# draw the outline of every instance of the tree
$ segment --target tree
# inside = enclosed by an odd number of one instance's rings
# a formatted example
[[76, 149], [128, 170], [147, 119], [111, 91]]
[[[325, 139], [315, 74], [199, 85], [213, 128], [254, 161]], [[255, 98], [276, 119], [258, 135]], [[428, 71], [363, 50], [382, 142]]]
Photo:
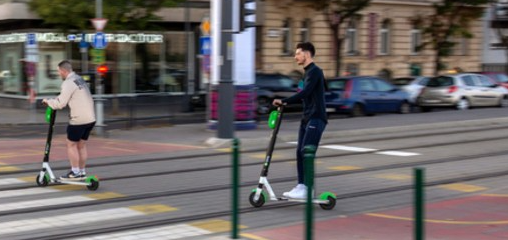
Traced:
[[434, 52], [434, 75], [436, 75], [442, 70], [446, 68], [445, 64], [442, 62], [442, 58], [446, 57], [451, 55], [453, 48], [457, 43], [453, 39], [454, 37], [469, 38], [475, 37], [470, 30], [471, 22], [480, 18], [483, 13], [483, 6], [489, 2], [489, 0], [443, 0], [433, 4], [434, 13], [429, 16], [418, 15], [410, 20], [418, 28], [422, 30], [423, 42], [418, 46], [418, 50], [422, 50], [429, 46]]
[[[161, 19], [153, 13], [163, 7], [172, 7], [185, 0], [103, 0], [103, 16], [108, 19], [107, 30], [145, 30], [156, 27], [149, 23], [153, 21]], [[45, 25], [63, 30], [65, 32], [72, 30], [82, 31], [88, 29], [93, 29], [89, 20], [95, 17], [95, 0], [32, 0], [29, 4], [30, 10], [38, 14], [43, 21]]]
[[360, 14], [359, 16], [358, 12], [365, 8], [370, 4], [371, 0], [312, 0], [312, 6], [317, 10], [322, 12], [326, 18], [329, 28], [333, 34], [333, 43], [335, 47], [336, 61], [335, 71], [336, 75], [340, 75], [342, 59], [342, 50], [344, 41], [346, 37], [345, 31], [342, 31], [343, 24], [352, 21], [359, 19]]

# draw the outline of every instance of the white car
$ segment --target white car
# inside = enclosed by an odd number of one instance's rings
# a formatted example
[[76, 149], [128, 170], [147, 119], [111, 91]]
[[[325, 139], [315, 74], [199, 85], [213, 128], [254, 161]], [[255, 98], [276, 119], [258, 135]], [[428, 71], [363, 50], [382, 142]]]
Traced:
[[392, 80], [393, 84], [400, 88], [402, 90], [408, 93], [409, 97], [408, 98], [409, 103], [413, 104], [414, 105], [417, 103], [416, 100], [421, 91], [425, 86], [430, 78], [428, 77], [423, 76], [420, 76], [416, 77], [407, 77], [395, 78]]

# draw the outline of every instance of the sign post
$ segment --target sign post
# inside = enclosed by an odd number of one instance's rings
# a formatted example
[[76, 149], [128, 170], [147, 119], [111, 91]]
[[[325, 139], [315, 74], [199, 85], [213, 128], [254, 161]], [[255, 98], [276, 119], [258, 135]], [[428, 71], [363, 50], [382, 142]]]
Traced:
[[36, 33], [28, 33], [26, 38], [25, 47], [25, 69], [27, 74], [28, 80], [28, 100], [30, 104], [31, 120], [32, 122], [36, 122], [36, 94], [37, 96], [35, 79], [36, 71], [36, 64], [38, 61], [38, 48], [37, 37]]
[[[96, 0], [96, 18], [91, 19], [92, 23], [96, 29], [96, 33], [93, 39], [92, 44], [95, 49], [104, 49], [107, 44], [105, 33], [101, 32], [107, 23], [107, 19], [102, 19], [102, 0]], [[95, 92], [97, 96], [95, 100], [96, 106], [96, 131], [97, 135], [101, 136], [105, 135], [103, 127], [104, 127], [104, 115], [103, 117], [104, 109], [103, 103], [104, 99], [102, 98], [103, 90], [103, 82], [101, 74], [96, 71]]]

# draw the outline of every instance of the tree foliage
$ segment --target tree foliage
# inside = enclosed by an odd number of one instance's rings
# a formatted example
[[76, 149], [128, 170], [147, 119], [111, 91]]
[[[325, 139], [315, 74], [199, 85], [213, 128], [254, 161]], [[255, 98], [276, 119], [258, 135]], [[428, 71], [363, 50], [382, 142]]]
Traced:
[[442, 61], [443, 57], [450, 56], [454, 47], [457, 43], [453, 38], [471, 38], [474, 36], [471, 32], [471, 23], [475, 20], [479, 19], [482, 15], [484, 10], [483, 6], [489, 2], [489, 0], [443, 0], [433, 4], [433, 13], [427, 16], [419, 15], [410, 19], [413, 24], [418, 28], [422, 30], [423, 40], [418, 49], [422, 50], [428, 47], [434, 51], [434, 60], [435, 64], [434, 75], [437, 75], [439, 71], [447, 68]]
[[[154, 27], [149, 22], [161, 19], [153, 13], [164, 7], [173, 7], [184, 0], [103, 0], [103, 17], [108, 19], [107, 30], [146, 30]], [[94, 29], [89, 20], [95, 17], [95, 0], [32, 0], [29, 4], [30, 10], [38, 14], [43, 20], [45, 25], [64, 30], [62, 31]]]
[[335, 73], [340, 76], [342, 57], [342, 49], [344, 41], [346, 37], [345, 31], [342, 31], [344, 23], [348, 23], [359, 18], [360, 17], [359, 12], [365, 8], [370, 4], [371, 0], [313, 0], [312, 5], [315, 9], [322, 12], [326, 18], [329, 27], [333, 34], [334, 46], [336, 46], [336, 55], [337, 57]]

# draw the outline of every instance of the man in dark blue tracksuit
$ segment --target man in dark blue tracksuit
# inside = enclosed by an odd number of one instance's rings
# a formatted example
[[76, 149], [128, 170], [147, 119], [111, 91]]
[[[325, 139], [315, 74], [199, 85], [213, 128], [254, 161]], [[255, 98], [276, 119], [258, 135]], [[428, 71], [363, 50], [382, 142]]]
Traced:
[[305, 71], [304, 78], [304, 86], [302, 90], [296, 94], [290, 97], [281, 100], [276, 98], [272, 104], [276, 106], [283, 104], [303, 103], [303, 111], [298, 138], [297, 157], [298, 185], [290, 191], [283, 194], [284, 197], [293, 198], [306, 198], [307, 188], [304, 184], [304, 146], [311, 145], [318, 146], [323, 132], [327, 123], [327, 118], [324, 95], [325, 89], [325, 79], [322, 70], [312, 61], [315, 54], [315, 49], [312, 43], [306, 42], [297, 44], [295, 55], [295, 59], [298, 64], [303, 66]]

